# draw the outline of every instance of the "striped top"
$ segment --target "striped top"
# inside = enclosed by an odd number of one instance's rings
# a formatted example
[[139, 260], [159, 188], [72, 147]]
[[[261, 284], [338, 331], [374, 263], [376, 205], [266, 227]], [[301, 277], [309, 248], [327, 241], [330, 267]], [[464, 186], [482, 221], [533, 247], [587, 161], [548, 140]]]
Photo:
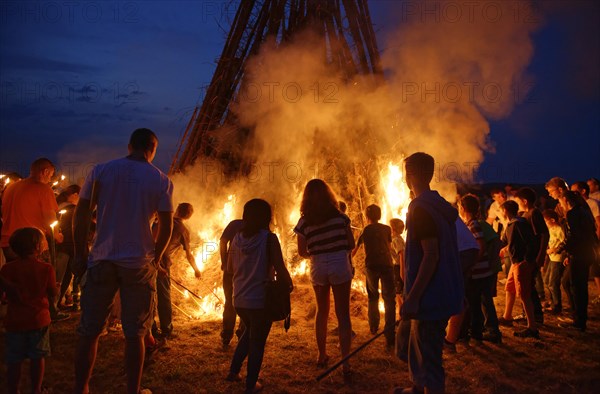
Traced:
[[[491, 266], [488, 255], [487, 250], [484, 250], [483, 256], [479, 259], [473, 267], [471, 273], [471, 279], [478, 279], [485, 278], [494, 274]], [[483, 229], [476, 219], [471, 219], [467, 224], [467, 226], [474, 236], [476, 240], [485, 240]]]
[[350, 219], [344, 213], [339, 215], [320, 224], [316, 225], [308, 225], [302, 216], [294, 229], [294, 233], [304, 236], [306, 239], [308, 251], [310, 255], [315, 255], [340, 251], [346, 251], [351, 248], [348, 242], [347, 229], [350, 223]]

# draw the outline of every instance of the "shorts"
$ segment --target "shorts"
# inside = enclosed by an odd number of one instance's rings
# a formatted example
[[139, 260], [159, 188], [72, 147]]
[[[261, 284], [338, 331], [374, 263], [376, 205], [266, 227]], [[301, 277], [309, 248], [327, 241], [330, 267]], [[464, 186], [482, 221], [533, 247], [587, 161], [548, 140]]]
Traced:
[[326, 253], [314, 255], [311, 256], [311, 266], [310, 270], [311, 282], [313, 286], [320, 286], [337, 285], [345, 283], [352, 280], [353, 276], [352, 269], [348, 253], [347, 251], [340, 251], [338, 252]]
[[114, 302], [116, 291], [120, 291], [121, 311], [121, 321], [125, 337], [132, 338], [145, 336], [151, 325], [155, 303], [157, 270], [153, 265], [148, 264], [141, 268], [125, 268], [111, 261], [102, 261], [87, 269], [85, 283], [82, 288], [81, 303], [81, 318], [77, 333], [83, 336], [97, 336], [103, 331]]
[[50, 355], [49, 325], [40, 329], [25, 331], [7, 331], [5, 334], [5, 360], [7, 364], [14, 364], [19, 363], [26, 359], [41, 359]]
[[505, 290], [511, 293], [516, 293], [517, 296], [522, 299], [530, 297], [533, 285], [533, 272], [537, 265], [533, 262], [526, 262], [516, 263], [512, 262], [508, 275], [507, 281], [505, 286]]

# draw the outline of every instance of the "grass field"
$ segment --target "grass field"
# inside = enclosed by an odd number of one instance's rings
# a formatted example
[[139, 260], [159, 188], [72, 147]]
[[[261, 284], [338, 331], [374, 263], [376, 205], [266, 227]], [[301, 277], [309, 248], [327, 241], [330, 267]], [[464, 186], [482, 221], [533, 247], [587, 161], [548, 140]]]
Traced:
[[[545, 325], [541, 327], [541, 340], [513, 338], [512, 329], [502, 328], [504, 339], [500, 346], [487, 343], [482, 346], [463, 347], [459, 344], [457, 353], [444, 357], [447, 377], [447, 391], [451, 393], [597, 393], [600, 386], [600, 306], [591, 305], [587, 333], [569, 332], [559, 328], [555, 317], [547, 316]], [[314, 379], [321, 371], [316, 368], [316, 346], [312, 327], [315, 311], [315, 306], [312, 291], [306, 279], [296, 279], [296, 288], [292, 296], [293, 316], [291, 329], [286, 334], [280, 322], [274, 325], [268, 340], [261, 377], [265, 384], [264, 393], [387, 393], [395, 386], [410, 386], [407, 365], [385, 351], [385, 341], [382, 336], [353, 358], [354, 382], [352, 386], [344, 386], [341, 371], [336, 371], [319, 383]], [[224, 381], [236, 343], [235, 337], [228, 349], [222, 347], [219, 335], [221, 324], [220, 320], [190, 320], [180, 313], [175, 316], [175, 324], [179, 337], [169, 342], [155, 353], [145, 367], [142, 385], [157, 393], [234, 393], [243, 391], [243, 383], [229, 383]], [[78, 318], [76, 314], [72, 319], [51, 326], [52, 357], [48, 358], [44, 385], [53, 393], [69, 393], [73, 386], [73, 357], [77, 337], [75, 330]], [[96, 366], [91, 383], [92, 393], [122, 393], [126, 391], [123, 365], [123, 336], [119, 333], [112, 333], [101, 338]], [[352, 347], [357, 347], [371, 337], [366, 319], [366, 297], [359, 292], [353, 292], [352, 301], [353, 327], [357, 334]], [[336, 335], [329, 335], [328, 340], [328, 353], [335, 359], [340, 358]], [[503, 303], [503, 290], [495, 300], [501, 312]], [[184, 308], [189, 301], [176, 296], [177, 303]], [[5, 381], [5, 366], [2, 362], [0, 382]], [[329, 324], [331, 330], [337, 325], [332, 313]], [[590, 281], [590, 298], [598, 294]], [[28, 387], [25, 369], [22, 388]], [[0, 335], [2, 341], [0, 347], [3, 353], [5, 335]]]

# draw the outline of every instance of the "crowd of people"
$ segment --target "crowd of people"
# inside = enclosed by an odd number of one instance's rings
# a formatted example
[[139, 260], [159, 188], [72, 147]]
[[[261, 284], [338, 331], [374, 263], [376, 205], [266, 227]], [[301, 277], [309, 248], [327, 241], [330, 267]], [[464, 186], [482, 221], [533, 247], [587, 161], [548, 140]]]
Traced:
[[[460, 195], [455, 206], [430, 187], [435, 165], [433, 157], [420, 151], [404, 159], [405, 180], [412, 194], [406, 220], [393, 218], [388, 225], [381, 223], [381, 207], [369, 204], [364, 213], [369, 222], [359, 234], [354, 234], [344, 205], [325, 181], [314, 178], [307, 183], [302, 196], [299, 222], [294, 226], [299, 255], [310, 260], [310, 279], [317, 305], [315, 318], [316, 368], [325, 369], [330, 363], [327, 342], [331, 292], [333, 296], [344, 382], [351, 386], [354, 377], [349, 358], [354, 336], [350, 311], [351, 284], [355, 275], [365, 275], [368, 300], [368, 322], [371, 335], [384, 335], [387, 351], [407, 362], [413, 387], [393, 389], [395, 393], [444, 393], [445, 381], [442, 354], [456, 352], [456, 343], [502, 342], [501, 326], [513, 326], [516, 320], [526, 320], [526, 328], [514, 331], [514, 337], [539, 339], [545, 313], [556, 315], [565, 330], [585, 331], [587, 326], [588, 280], [591, 274], [600, 293], [599, 237], [600, 233], [599, 185], [597, 178], [573, 183], [570, 189], [562, 178], [550, 178], [545, 187], [551, 199], [542, 200], [532, 188], [492, 190], [489, 210], [477, 194]], [[49, 159], [37, 159], [31, 166], [30, 177], [10, 183], [3, 192], [1, 242], [3, 261], [0, 271], [0, 289], [9, 308], [4, 319], [8, 393], [18, 393], [23, 360], [30, 360], [32, 391], [41, 394], [46, 356], [50, 355], [49, 326], [80, 312], [75, 360], [74, 393], [88, 393], [100, 336], [106, 332], [107, 322], [119, 320], [125, 337], [125, 360], [128, 394], [151, 393], [140, 387], [146, 347], [178, 336], [173, 327], [170, 291], [172, 255], [181, 247], [197, 278], [201, 277], [190, 248], [190, 231], [184, 223], [195, 213], [190, 203], [173, 204], [173, 183], [152, 163], [159, 141], [150, 129], [136, 129], [130, 137], [127, 157], [96, 165], [81, 186], [71, 185], [56, 196], [50, 184], [56, 168]], [[271, 230], [272, 207], [266, 200], [252, 199], [244, 205], [242, 219], [232, 221], [221, 235], [220, 252], [225, 300], [221, 338], [227, 347], [236, 333], [238, 340], [225, 380], [232, 382], [242, 381], [242, 367], [246, 358], [245, 393], [256, 393], [264, 387], [259, 375], [272, 322], [266, 312], [265, 281], [276, 276], [292, 293], [294, 286], [283, 257], [279, 239]], [[504, 283], [506, 298], [503, 312], [499, 316], [494, 302], [499, 281]], [[356, 253], [365, 246], [365, 269], [355, 270]], [[379, 294], [385, 307], [383, 329], [380, 334]], [[514, 316], [513, 307], [518, 298], [523, 307], [523, 316]], [[237, 315], [241, 323], [235, 328]]]

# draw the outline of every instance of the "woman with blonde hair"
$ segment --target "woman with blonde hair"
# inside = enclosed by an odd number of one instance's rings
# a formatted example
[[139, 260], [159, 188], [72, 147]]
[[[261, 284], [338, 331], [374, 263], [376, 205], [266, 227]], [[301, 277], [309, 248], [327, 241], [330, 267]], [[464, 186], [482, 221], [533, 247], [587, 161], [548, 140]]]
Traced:
[[[333, 292], [335, 307], [335, 312], [338, 320], [340, 348], [343, 358], [349, 353], [351, 344], [350, 297], [351, 281], [353, 276], [349, 253], [356, 245], [350, 227], [350, 219], [339, 210], [336, 196], [329, 186], [321, 179], [312, 179], [305, 187], [301, 204], [301, 217], [294, 230], [298, 237], [298, 252], [302, 257], [310, 258], [311, 264], [310, 274], [317, 304], [317, 312], [315, 322], [315, 327], [318, 351], [317, 368], [325, 368], [329, 360], [326, 350], [327, 324], [330, 305], [330, 288]], [[351, 373], [349, 363], [345, 362], [343, 366], [344, 379], [346, 383], [351, 383]]]

